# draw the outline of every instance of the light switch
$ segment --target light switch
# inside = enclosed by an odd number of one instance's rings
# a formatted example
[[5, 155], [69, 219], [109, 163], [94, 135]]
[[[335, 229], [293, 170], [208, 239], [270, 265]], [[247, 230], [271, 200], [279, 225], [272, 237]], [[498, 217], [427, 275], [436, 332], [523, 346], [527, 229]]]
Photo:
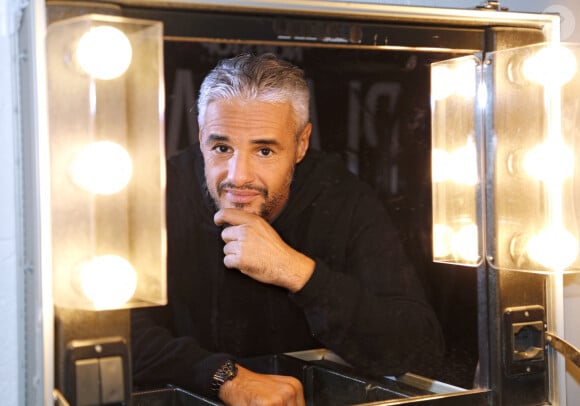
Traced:
[[76, 360], [75, 362], [76, 384], [76, 406], [92, 406], [100, 404], [99, 366], [99, 361], [95, 358]]
[[123, 359], [121, 356], [108, 356], [99, 359], [101, 379], [101, 399], [103, 404], [121, 403], [125, 401], [125, 389]]
[[70, 361], [66, 370], [65, 396], [69, 399], [74, 399], [73, 406], [92, 406], [96, 405], [109, 406], [124, 404], [129, 404], [131, 384], [128, 347], [124, 337], [114, 337], [105, 337], [93, 340], [72, 340], [67, 346], [67, 357]]

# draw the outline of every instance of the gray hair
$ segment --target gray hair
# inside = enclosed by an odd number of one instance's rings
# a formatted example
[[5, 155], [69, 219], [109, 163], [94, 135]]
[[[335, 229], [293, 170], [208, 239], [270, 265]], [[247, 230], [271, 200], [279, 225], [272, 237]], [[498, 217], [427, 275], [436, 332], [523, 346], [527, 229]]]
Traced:
[[236, 97], [272, 103], [291, 103], [298, 132], [305, 127], [309, 120], [309, 90], [302, 70], [286, 61], [279, 59], [273, 54], [268, 53], [259, 56], [244, 54], [233, 58], [222, 60], [205, 78], [201, 86], [198, 101], [198, 125], [203, 129], [206, 107], [212, 102], [218, 100], [228, 100]]

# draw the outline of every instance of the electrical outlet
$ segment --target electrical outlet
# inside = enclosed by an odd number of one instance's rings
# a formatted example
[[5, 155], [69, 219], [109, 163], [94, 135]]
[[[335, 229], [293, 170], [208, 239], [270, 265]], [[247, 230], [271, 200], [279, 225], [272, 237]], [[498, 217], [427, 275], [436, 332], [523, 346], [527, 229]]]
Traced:
[[519, 375], [536, 373], [544, 371], [546, 366], [545, 347], [545, 333], [546, 329], [545, 312], [543, 307], [538, 305], [529, 306], [506, 308], [504, 312], [505, 333], [504, 344], [504, 363], [506, 367], [506, 373], [509, 375]]

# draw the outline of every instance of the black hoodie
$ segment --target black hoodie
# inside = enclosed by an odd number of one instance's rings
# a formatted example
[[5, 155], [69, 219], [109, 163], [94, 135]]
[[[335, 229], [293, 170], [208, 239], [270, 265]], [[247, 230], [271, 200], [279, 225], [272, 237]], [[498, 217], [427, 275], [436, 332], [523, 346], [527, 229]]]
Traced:
[[419, 283], [401, 248], [396, 231], [388, 220], [385, 210], [370, 188], [347, 171], [339, 157], [311, 150], [296, 168], [287, 205], [272, 225], [287, 244], [317, 261], [315, 271], [303, 289], [293, 294], [282, 288], [257, 282], [236, 270], [228, 269], [223, 264], [223, 242], [220, 237], [221, 229], [213, 223], [215, 208], [204, 187], [203, 159], [197, 143], [169, 161], [167, 176], [168, 281], [168, 305], [161, 308], [139, 309], [132, 312], [132, 353], [134, 382], [136, 386], [172, 384], [209, 396], [211, 375], [228, 358], [239, 358], [317, 348], [329, 348], [363, 372], [380, 375], [398, 375], [441, 355], [443, 346], [439, 326], [432, 310], [425, 302]]

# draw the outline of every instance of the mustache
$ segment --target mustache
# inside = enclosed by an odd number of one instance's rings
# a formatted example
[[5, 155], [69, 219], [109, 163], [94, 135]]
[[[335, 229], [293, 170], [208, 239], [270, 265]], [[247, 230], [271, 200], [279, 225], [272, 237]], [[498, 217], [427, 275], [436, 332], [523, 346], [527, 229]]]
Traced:
[[265, 198], [268, 197], [268, 190], [264, 187], [254, 185], [250, 184], [240, 186], [236, 186], [235, 184], [228, 182], [223, 182], [218, 185], [217, 191], [220, 195], [224, 189], [235, 190], [250, 190], [255, 191], [263, 195]]

